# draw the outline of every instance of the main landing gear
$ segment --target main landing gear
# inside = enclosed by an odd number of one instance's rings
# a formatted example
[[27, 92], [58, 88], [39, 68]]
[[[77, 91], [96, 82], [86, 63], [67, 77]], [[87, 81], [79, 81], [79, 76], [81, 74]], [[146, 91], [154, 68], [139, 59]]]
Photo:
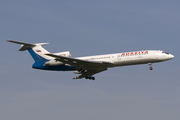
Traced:
[[87, 76], [85, 78], [90, 80], [92, 80], [90, 79], [95, 80], [95, 77], [91, 76]]
[[152, 63], [148, 63], [148, 65], [150, 65], [149, 69], [152, 70], [153, 70]]
[[[80, 74], [83, 73], [87, 73], [87, 70], [83, 69], [79, 69], [77, 70]], [[86, 76], [85, 79], [94, 80], [95, 80], [95, 77], [94, 77], [90, 75], [88, 76]]]

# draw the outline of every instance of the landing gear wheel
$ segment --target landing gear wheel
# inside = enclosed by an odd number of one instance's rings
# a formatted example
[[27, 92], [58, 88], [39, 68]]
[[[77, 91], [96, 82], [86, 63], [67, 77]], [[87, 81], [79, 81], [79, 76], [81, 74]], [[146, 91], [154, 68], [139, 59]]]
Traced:
[[95, 80], [95, 77], [90, 76], [86, 76], [85, 79], [87, 79], [92, 80], [90, 79]]
[[151, 70], [153, 70], [153, 67], [148, 68]]
[[150, 65], [149, 69], [152, 70], [153, 70], [152, 63], [148, 63], [148, 65]]

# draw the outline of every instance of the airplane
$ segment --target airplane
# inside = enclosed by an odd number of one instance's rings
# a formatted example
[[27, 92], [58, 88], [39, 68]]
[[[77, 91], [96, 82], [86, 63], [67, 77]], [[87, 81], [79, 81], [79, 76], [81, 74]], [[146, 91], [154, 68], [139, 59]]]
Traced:
[[11, 40], [7, 40], [7, 42], [10, 42], [22, 45], [19, 51], [23, 51], [28, 50], [35, 62], [32, 66], [32, 68], [37, 69], [43, 70], [64, 71], [75, 71], [73, 72], [80, 75], [72, 79], [79, 79], [83, 78], [91, 80], [95, 80], [95, 77], [92, 75], [99, 73], [108, 69], [109, 68], [121, 66], [135, 65], [142, 64], [147, 64], [151, 67], [148, 68], [151, 70], [153, 69], [152, 64], [154, 63], [166, 61], [171, 59], [175, 57], [173, 55], [163, 51], [159, 50], [146, 50], [130, 52], [116, 53], [112, 54], [98, 55], [93, 56], [79, 57], [73, 58], [71, 57], [71, 53], [68, 51], [56, 53], [51, 53], [44, 49], [42, 46], [50, 43], [40, 43], [32, 44], [15, 41]]

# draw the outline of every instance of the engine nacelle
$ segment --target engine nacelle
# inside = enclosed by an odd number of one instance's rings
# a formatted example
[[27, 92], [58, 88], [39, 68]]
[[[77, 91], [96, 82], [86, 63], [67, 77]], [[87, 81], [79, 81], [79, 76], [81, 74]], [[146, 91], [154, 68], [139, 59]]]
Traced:
[[53, 54], [66, 57], [71, 57], [71, 55], [70, 51], [64, 51], [66, 52], [53, 53]]
[[[44, 66], [52, 66], [65, 65], [63, 62], [58, 61], [54, 59], [53, 59], [49, 61], [44, 64]], [[68, 51], [64, 51], [66, 52], [52, 53], [55, 55], [67, 57], [71, 57], [71, 53]]]
[[51, 60], [47, 62], [43, 65], [46, 66], [54, 66], [63, 65], [65, 64], [61, 62], [56, 60]]

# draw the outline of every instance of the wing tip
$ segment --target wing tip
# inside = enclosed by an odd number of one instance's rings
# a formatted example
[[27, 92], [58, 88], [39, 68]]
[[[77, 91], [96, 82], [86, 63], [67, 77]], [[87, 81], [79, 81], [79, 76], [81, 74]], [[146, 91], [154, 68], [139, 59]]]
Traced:
[[13, 42], [13, 40], [7, 40], [7, 42]]

